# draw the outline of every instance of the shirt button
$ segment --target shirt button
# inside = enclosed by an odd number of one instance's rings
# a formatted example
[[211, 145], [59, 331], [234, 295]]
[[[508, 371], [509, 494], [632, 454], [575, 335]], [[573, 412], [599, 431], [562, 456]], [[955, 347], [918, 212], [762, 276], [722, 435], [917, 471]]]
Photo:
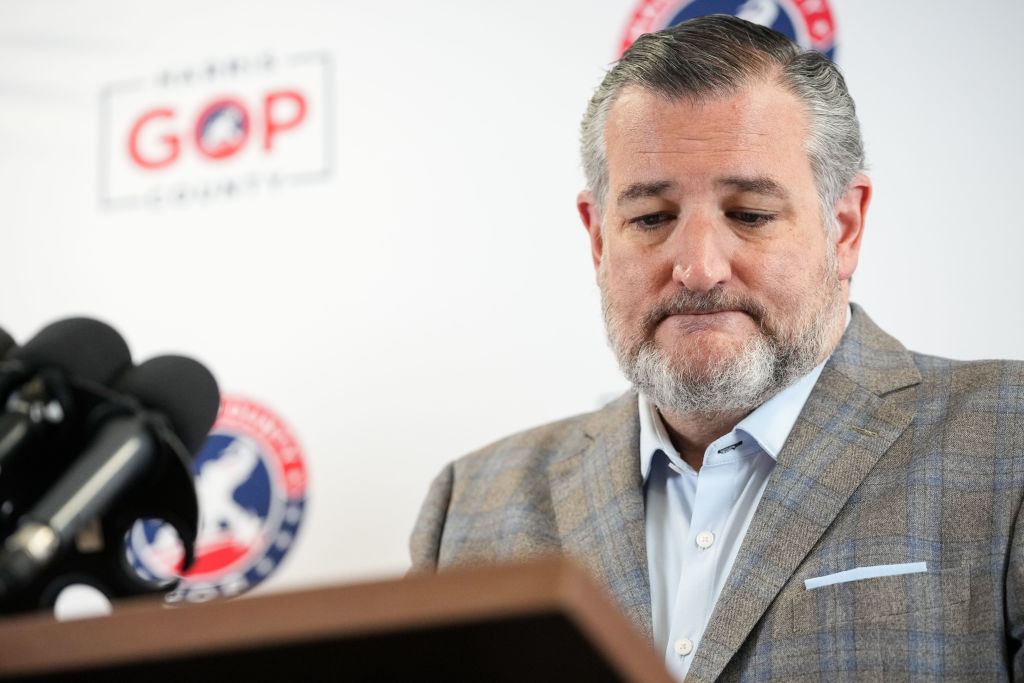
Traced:
[[714, 542], [715, 538], [713, 533], [709, 531], [701, 531], [696, 537], [696, 542], [698, 546], [705, 549], [710, 547]]
[[687, 638], [680, 638], [674, 642], [674, 649], [677, 654], [683, 656], [688, 655], [693, 649], [693, 642]]

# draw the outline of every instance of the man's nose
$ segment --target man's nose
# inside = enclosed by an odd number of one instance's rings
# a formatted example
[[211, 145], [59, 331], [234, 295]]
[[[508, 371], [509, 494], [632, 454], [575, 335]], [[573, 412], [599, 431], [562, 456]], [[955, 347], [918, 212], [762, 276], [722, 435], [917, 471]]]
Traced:
[[674, 261], [672, 275], [674, 280], [694, 292], [705, 292], [728, 281], [731, 276], [731, 266], [729, 254], [728, 236], [707, 216], [693, 215], [677, 226], [667, 245], [671, 249]]

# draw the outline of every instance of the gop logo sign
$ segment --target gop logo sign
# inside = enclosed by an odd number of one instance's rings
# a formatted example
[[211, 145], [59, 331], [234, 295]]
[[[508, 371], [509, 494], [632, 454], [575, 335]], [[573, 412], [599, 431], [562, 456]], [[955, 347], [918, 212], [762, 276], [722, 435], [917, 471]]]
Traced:
[[[200, 523], [196, 546], [196, 560], [166, 600], [198, 602], [241, 593], [267, 578], [291, 548], [305, 510], [307, 476], [301, 450], [285, 424], [265, 407], [244, 398], [224, 397], [218, 418], [206, 443], [193, 464], [200, 509]], [[127, 538], [128, 562], [146, 580], [159, 583], [180, 573], [184, 552], [179, 539], [170, 526], [154, 519], [137, 522]]]
[[100, 197], [104, 207], [117, 208], [143, 204], [151, 206], [238, 196], [246, 192], [325, 178], [331, 170], [328, 133], [331, 114], [329, 59], [315, 54], [283, 59], [268, 57], [228, 61], [164, 71], [154, 79], [109, 86], [101, 96]]
[[[198, 115], [192, 129], [191, 143], [198, 154], [210, 160], [223, 160], [240, 152], [250, 138], [251, 118], [246, 103], [234, 98], [220, 97], [205, 105]], [[177, 112], [170, 108], [155, 108], [142, 113], [132, 126], [126, 142], [131, 159], [140, 169], [160, 169], [173, 164], [181, 154], [182, 140], [175, 128]], [[272, 151], [275, 137], [284, 131], [295, 128], [304, 121], [307, 107], [305, 97], [299, 91], [279, 91], [266, 94], [261, 105], [261, 145], [265, 152]], [[187, 135], [190, 131], [187, 126], [184, 131]]]
[[831, 9], [825, 0], [640, 0], [633, 12], [620, 43], [620, 53], [625, 51], [640, 35], [659, 30], [697, 16], [713, 14], [730, 14], [773, 29], [788, 36], [804, 48], [820, 51], [830, 58], [834, 58], [835, 42], [835, 27]]

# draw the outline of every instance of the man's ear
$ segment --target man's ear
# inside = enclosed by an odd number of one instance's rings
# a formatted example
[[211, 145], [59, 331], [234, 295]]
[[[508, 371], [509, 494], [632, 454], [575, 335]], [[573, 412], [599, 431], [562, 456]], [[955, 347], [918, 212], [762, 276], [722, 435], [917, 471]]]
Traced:
[[577, 197], [577, 208], [581, 219], [590, 239], [593, 263], [596, 273], [600, 266], [603, 248], [603, 241], [601, 229], [603, 217], [599, 208], [593, 200], [589, 191], [585, 190], [579, 193]]
[[866, 214], [872, 194], [871, 180], [863, 173], [855, 178], [846, 192], [837, 202], [834, 208], [834, 214], [837, 226], [836, 244], [837, 266], [838, 276], [841, 281], [849, 279], [857, 268]]

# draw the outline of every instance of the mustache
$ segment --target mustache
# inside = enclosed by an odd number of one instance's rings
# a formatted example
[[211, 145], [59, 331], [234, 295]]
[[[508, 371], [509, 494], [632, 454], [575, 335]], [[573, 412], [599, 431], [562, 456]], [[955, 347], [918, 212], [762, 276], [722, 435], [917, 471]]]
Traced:
[[719, 286], [705, 292], [695, 292], [685, 289], [661, 301], [644, 317], [644, 324], [648, 331], [668, 317], [674, 315], [704, 313], [724, 311], [738, 311], [748, 314], [763, 330], [769, 315], [767, 309], [758, 302], [747, 297], [727, 292]]

